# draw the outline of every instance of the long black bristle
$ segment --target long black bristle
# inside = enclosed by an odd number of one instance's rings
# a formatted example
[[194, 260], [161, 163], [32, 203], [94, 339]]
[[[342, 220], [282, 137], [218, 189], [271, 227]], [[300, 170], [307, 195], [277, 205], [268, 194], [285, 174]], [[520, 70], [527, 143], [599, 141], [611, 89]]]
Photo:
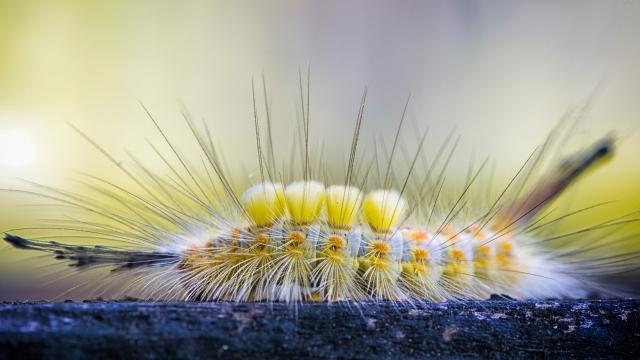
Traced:
[[29, 243], [29, 241], [21, 237], [14, 235], [6, 233], [5, 232], [4, 239], [4, 240], [13, 246], [13, 247], [21, 249], [28, 249], [30, 248]]
[[53, 254], [56, 260], [66, 260], [71, 262], [70, 266], [79, 267], [87, 267], [97, 265], [114, 265], [116, 270], [146, 266], [165, 265], [171, 264], [176, 262], [178, 258], [177, 254], [151, 251], [131, 251], [115, 248], [100, 246], [89, 247], [85, 246], [64, 244], [53, 241], [46, 242], [29, 240], [22, 237], [6, 233], [3, 239], [17, 249], [35, 250], [47, 252]]

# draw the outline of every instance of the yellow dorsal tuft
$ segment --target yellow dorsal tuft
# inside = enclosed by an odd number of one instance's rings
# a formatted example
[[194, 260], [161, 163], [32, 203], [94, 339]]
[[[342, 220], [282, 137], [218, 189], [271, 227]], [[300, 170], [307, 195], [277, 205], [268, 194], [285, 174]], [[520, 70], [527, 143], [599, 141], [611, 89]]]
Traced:
[[384, 233], [395, 227], [406, 209], [406, 202], [397, 191], [391, 190], [376, 190], [369, 193], [365, 198], [363, 202], [363, 213], [366, 221], [374, 231]]
[[326, 192], [327, 196], [326, 201], [327, 217], [327, 221], [330, 226], [337, 229], [350, 229], [356, 219], [362, 198], [360, 190], [356, 187], [340, 185], [335, 185], [328, 188]]
[[256, 225], [261, 226], [267, 226], [271, 225], [278, 219], [284, 216], [286, 207], [284, 187], [279, 183], [264, 182], [253, 186], [246, 190], [242, 197], [242, 203], [249, 215]]
[[287, 186], [285, 190], [285, 196], [291, 219], [295, 224], [302, 225], [306, 225], [314, 222], [318, 217], [321, 211], [325, 198], [325, 189], [322, 183], [314, 181], [298, 181]]

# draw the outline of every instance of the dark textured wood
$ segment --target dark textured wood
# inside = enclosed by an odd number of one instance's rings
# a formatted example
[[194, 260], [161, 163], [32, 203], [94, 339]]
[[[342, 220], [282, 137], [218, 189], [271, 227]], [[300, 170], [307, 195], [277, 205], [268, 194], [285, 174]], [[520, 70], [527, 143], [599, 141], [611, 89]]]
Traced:
[[371, 304], [302, 304], [295, 308], [280, 304], [257, 304], [164, 302], [7, 303], [0, 305], [0, 358], [207, 358], [216, 357], [249, 359], [278, 357], [353, 358], [493, 357], [498, 358], [545, 357], [572, 358], [640, 358], [640, 300], [620, 301], [551, 301], [535, 302], [489, 301], [415, 305]]

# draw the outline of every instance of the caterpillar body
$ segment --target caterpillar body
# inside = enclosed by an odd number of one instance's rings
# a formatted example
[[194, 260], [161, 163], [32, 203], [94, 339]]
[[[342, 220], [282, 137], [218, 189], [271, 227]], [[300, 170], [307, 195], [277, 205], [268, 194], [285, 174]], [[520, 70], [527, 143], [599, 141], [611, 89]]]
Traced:
[[[112, 157], [98, 145], [91, 142], [141, 188], [136, 193], [109, 181], [90, 176], [86, 183], [95, 196], [45, 187], [37, 194], [83, 213], [82, 218], [61, 219], [57, 225], [41, 227], [47, 234], [39, 238], [6, 233], [4, 239], [16, 248], [47, 252], [79, 269], [112, 268], [110, 277], [126, 279], [122, 291], [150, 299], [257, 301], [296, 303], [304, 301], [442, 301], [460, 299], [483, 299], [493, 294], [504, 294], [514, 298], [583, 297], [593, 292], [615, 292], [599, 280], [601, 276], [630, 270], [639, 262], [637, 254], [620, 252], [598, 257], [593, 255], [598, 249], [621, 240], [614, 235], [617, 229], [637, 219], [624, 216], [570, 233], [542, 233], [562, 219], [588, 209], [550, 219], [550, 213], [543, 214], [549, 203], [588, 169], [613, 152], [614, 138], [608, 135], [585, 150], [556, 163], [546, 173], [533, 177], [550, 141], [559, 141], [558, 131], [552, 133], [544, 146], [533, 153], [500, 194], [485, 205], [471, 205], [470, 190], [482, 168], [472, 171], [461, 190], [454, 195], [444, 194], [445, 170], [454, 148], [447, 137], [438, 153], [428, 160], [423, 150], [426, 133], [419, 139], [416, 153], [405, 158], [410, 170], [400, 179], [392, 166], [397, 157], [402, 119], [391, 147], [369, 160], [357, 155], [365, 98], [360, 105], [344, 179], [337, 182], [325, 175], [324, 181], [313, 180], [327, 173], [321, 160], [315, 175], [309, 149], [309, 117], [302, 98], [301, 143], [302, 177], [288, 181], [276, 167], [268, 108], [266, 146], [253, 102], [260, 180], [242, 192], [237, 192], [218, 151], [213, 147], [209, 130], [199, 131], [185, 112], [185, 119], [202, 151], [203, 165], [200, 169], [184, 160], [154, 119], [150, 116], [177, 159], [176, 165], [159, 153], [171, 176], [160, 176], [136, 161], [135, 172]], [[123, 246], [76, 245], [52, 240], [59, 237], [95, 239], [121, 242]], [[549, 245], [573, 237], [590, 237], [589, 241], [554, 247]], [[376, 173], [380, 186], [371, 186], [369, 179]]]

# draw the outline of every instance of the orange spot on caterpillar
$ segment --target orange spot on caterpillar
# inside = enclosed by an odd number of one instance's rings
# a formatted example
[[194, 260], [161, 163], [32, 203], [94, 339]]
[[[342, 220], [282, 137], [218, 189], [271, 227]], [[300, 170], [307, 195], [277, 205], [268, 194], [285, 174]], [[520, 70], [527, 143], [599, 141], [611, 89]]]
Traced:
[[459, 240], [459, 236], [458, 231], [456, 231], [452, 225], [449, 224], [445, 226], [442, 231], [445, 235], [453, 241], [455, 241]]
[[429, 233], [425, 231], [419, 230], [409, 230], [404, 233], [404, 237], [408, 239], [412, 240], [417, 243], [420, 243], [428, 240], [429, 238]]
[[291, 244], [296, 246], [300, 245], [306, 240], [306, 236], [303, 232], [296, 230], [292, 231], [291, 231], [288, 237]]
[[462, 249], [458, 248], [453, 248], [449, 250], [449, 255], [452, 261], [459, 262], [465, 260], [465, 253]]
[[341, 236], [336, 234], [333, 234], [328, 237], [327, 242], [330, 246], [333, 246], [337, 248], [342, 248], [346, 246], [347, 242], [345, 238]]
[[475, 239], [482, 240], [486, 239], [486, 232], [477, 224], [472, 224], [467, 228], [466, 232], [473, 235]]
[[261, 233], [257, 235], [255, 241], [257, 244], [266, 245], [270, 242], [270, 238], [267, 234]]
[[391, 251], [391, 247], [389, 243], [383, 240], [376, 240], [371, 243], [370, 247], [372, 251], [373, 251], [375, 256], [379, 257], [388, 255]]
[[498, 244], [498, 247], [497, 252], [499, 256], [512, 256], [513, 254], [513, 243], [509, 241], [503, 241]]
[[476, 257], [487, 257], [489, 256], [491, 252], [491, 248], [487, 243], [476, 248]]
[[425, 261], [429, 259], [430, 255], [429, 251], [423, 248], [419, 248], [415, 247], [411, 249], [411, 252], [416, 261]]

